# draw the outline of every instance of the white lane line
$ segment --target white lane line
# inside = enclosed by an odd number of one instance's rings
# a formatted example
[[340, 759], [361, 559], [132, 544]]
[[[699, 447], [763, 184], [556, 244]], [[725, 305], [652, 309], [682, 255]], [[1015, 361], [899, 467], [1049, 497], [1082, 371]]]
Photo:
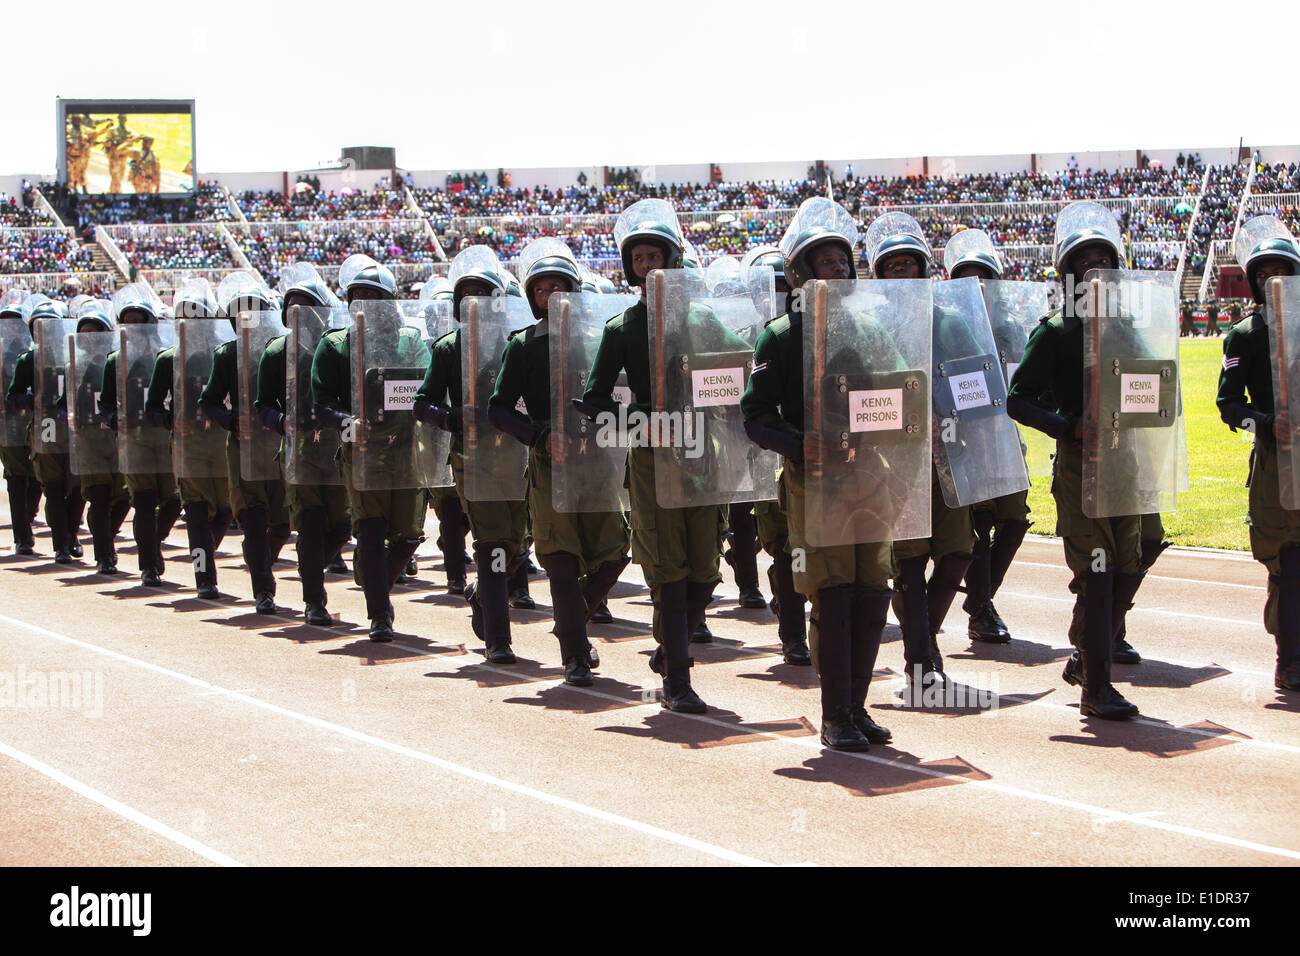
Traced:
[[[1109, 808], [1103, 808], [1067, 798], [1058, 797], [987, 780], [977, 780], [917, 765], [901, 764], [897, 761], [864, 753], [841, 752], [842, 756], [864, 760], [897, 770], [901, 769], [924, 776], [974, 786], [1004, 794], [1082, 811], [1093, 817], [1104, 817], [1115, 822], [1124, 821], [1249, 850], [1300, 860], [1300, 851], [1253, 842], [1230, 836], [1150, 819], [1150, 811], [1132, 814]], [[794, 737], [743, 726], [702, 715], [676, 714], [675, 716], [707, 724], [734, 732], [739, 731], [816, 752], [826, 752], [819, 740], [807, 737]], [[588, 688], [569, 687], [574, 691], [611, 701], [626, 702], [626, 698]], [[483, 664], [484, 669], [503, 674], [512, 672]]]
[[200, 842], [121, 802], [45, 763], [5, 743], [0, 740], [0, 753], [27, 766], [77, 794], [134, 823], [218, 865], [230, 867], [244, 866], [240, 862]]
[[[1268, 590], [1265, 586], [1248, 585], [1218, 581], [1176, 577], [1147, 573], [1146, 578], [1153, 580], [1160, 580], [1180, 583], [1262, 591]], [[1011, 567], [1024, 566], [1046, 568], [1062, 571], [1068, 574], [1069, 570], [1068, 566], [1042, 562], [1036, 562], [1016, 559]]]
[[768, 862], [652, 825], [508, 780], [310, 715], [301, 713], [240, 692], [232, 691], [196, 677], [65, 635], [1, 614], [1, 621], [56, 640], [234, 699], [269, 712], [437, 767], [441, 769], [527, 797], [732, 863], [750, 866], [771, 866]]
[[[1220, 617], [1142, 607], [1140, 605], [1134, 607], [1129, 613], [1142, 613], [1185, 618], [1209, 622], [1228, 624], [1258, 628], [1263, 631], [1262, 621], [1256, 621]], [[1042, 595], [1008, 591], [1004, 589], [999, 589], [999, 596], [1004, 594], [1014, 597], [1027, 598], [1058, 603], [1075, 604], [1075, 598], [1061, 598]]]

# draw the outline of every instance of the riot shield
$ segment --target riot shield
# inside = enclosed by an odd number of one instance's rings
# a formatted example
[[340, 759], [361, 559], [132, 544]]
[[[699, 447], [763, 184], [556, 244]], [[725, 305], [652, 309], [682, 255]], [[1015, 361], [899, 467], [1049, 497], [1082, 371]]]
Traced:
[[68, 380], [72, 386], [67, 396], [70, 450], [70, 470], [75, 474], [110, 474], [118, 471], [116, 435], [100, 412], [100, 397], [103, 385], [104, 369], [108, 355], [118, 347], [119, 338], [116, 331], [100, 331], [73, 334], [69, 355]]
[[[452, 438], [451, 433], [427, 423], [416, 421], [417, 440], [421, 445], [420, 460], [423, 465], [431, 470], [424, 480], [424, 487], [433, 488], [451, 487], [455, 484], [450, 455]], [[430, 299], [424, 297], [416, 302], [402, 302], [403, 311], [417, 321], [424, 323], [425, 339], [431, 353], [434, 342], [456, 329], [457, 324], [453, 312], [453, 301], [449, 298]]]
[[1182, 418], [1179, 401], [1178, 302], [1173, 273], [1108, 270], [1088, 273], [1088, 287], [1078, 306], [1084, 326], [1084, 378], [1085, 418], [1097, 422], [1096, 442], [1085, 440], [1083, 467], [1083, 511], [1090, 518], [1148, 514], [1174, 510], [1179, 483]]
[[488, 417], [489, 401], [494, 391], [505, 345], [511, 332], [531, 326], [537, 322], [524, 299], [509, 296], [463, 298], [461, 306], [462, 419], [465, 457], [464, 482], [466, 499], [473, 501], [496, 501], [523, 500], [526, 496], [527, 449], [517, 440], [493, 426]]
[[125, 474], [150, 474], [171, 472], [172, 465], [168, 431], [151, 423], [146, 419], [147, 392], [159, 352], [175, 344], [175, 329], [172, 323], [130, 325], [119, 328], [119, 353], [117, 361], [117, 431], [120, 471]]
[[[4, 377], [0, 391], [6, 392], [13, 380], [19, 356], [33, 348], [31, 335], [26, 322], [19, 318], [0, 319], [0, 373]], [[32, 420], [31, 410], [8, 410], [0, 400], [0, 445], [7, 447], [20, 447], [26, 445], [28, 428]]]
[[33, 448], [36, 453], [49, 454], [66, 454], [69, 450], [67, 421], [59, 405], [65, 394], [67, 366], [69, 355], [69, 335], [75, 333], [75, 319], [36, 319], [34, 323], [35, 352], [34, 379], [35, 428], [33, 435]]
[[317, 346], [326, 333], [348, 326], [349, 318], [346, 308], [324, 308], [296, 306], [288, 314], [288, 339], [286, 343], [286, 368], [285, 475], [288, 482], [295, 485], [338, 485], [343, 482], [336, 459], [340, 444], [339, 431], [323, 427], [315, 418], [311, 382], [311, 369]]
[[199, 407], [199, 398], [211, 377], [216, 348], [234, 338], [234, 329], [226, 319], [190, 318], [177, 321], [177, 343], [173, 367], [173, 456], [174, 470], [178, 477], [197, 479], [223, 478], [228, 476], [226, 456], [227, 431], [204, 414]]
[[[1030, 333], [1049, 310], [1047, 283], [1001, 280], [987, 280], [982, 283], [984, 299], [1006, 384], [1009, 388], [1013, 376], [1021, 361]], [[1020, 439], [1025, 451], [1025, 461], [1030, 479], [1051, 477], [1051, 458], [1054, 451], [1054, 440], [1036, 429], [1020, 428]]]
[[415, 395], [423, 383], [431, 359], [423, 322], [408, 314], [399, 301], [355, 301], [349, 308], [354, 322], [349, 335], [352, 375], [352, 404], [355, 420], [351, 435], [343, 439], [353, 441], [352, 472], [354, 486], [361, 491], [424, 488], [434, 470], [428, 457], [432, 450], [420, 442], [413, 410]]
[[651, 317], [649, 334], [652, 369], [653, 413], [647, 429], [650, 444], [655, 448], [656, 498], [661, 508], [678, 508], [774, 499], [779, 457], [752, 444], [745, 431], [739, 404], [753, 366], [753, 341], [769, 317], [759, 313], [752, 298], [745, 294], [711, 298], [695, 270], [660, 271], [651, 276], [647, 303]]
[[[928, 280], [814, 280], [802, 287], [805, 312], [802, 325], [805, 432], [804, 495], [790, 504], [802, 508], [806, 542], [793, 542], [818, 547], [920, 538], [930, 536], [931, 390], [932, 283]], [[820, 438], [820, 461], [815, 450]]]
[[971, 277], [935, 283], [932, 350], [933, 374], [931, 378], [936, 470], [946, 505], [952, 508], [964, 507], [1028, 489], [1029, 481], [1016, 424], [1008, 417], [1006, 381], [978, 279]]
[[[553, 507], [560, 513], [595, 513], [627, 510], [628, 502], [624, 481], [627, 453], [626, 444], [617, 428], [604, 428], [573, 407], [573, 399], [582, 399], [607, 320], [635, 305], [639, 297], [628, 294], [560, 293], [551, 297], [549, 312], [549, 348], [552, 424], [553, 432], [565, 446], [565, 455], [552, 463]], [[622, 375], [614, 397], [627, 406], [633, 399]]]
[[239, 312], [237, 323], [237, 378], [239, 419], [238, 423], [241, 477], [247, 481], [279, 480], [281, 476], [279, 457], [282, 436], [262, 424], [255, 404], [258, 396], [258, 374], [262, 357], [270, 341], [288, 334], [278, 311]]
[[1292, 408], [1293, 400], [1300, 401], [1300, 277], [1277, 277], [1270, 280], [1266, 288], [1266, 316], [1271, 354], [1275, 420], [1278, 425], [1277, 446], [1280, 504], [1287, 510], [1300, 510], [1300, 429], [1300, 407]]

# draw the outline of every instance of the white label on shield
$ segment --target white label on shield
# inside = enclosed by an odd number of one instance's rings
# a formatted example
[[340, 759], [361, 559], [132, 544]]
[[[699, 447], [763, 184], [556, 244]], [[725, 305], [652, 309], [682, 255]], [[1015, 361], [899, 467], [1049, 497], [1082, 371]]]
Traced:
[[383, 407], [385, 411], [412, 410], [416, 395], [423, 382], [422, 380], [385, 380], [384, 385], [384, 403]]
[[848, 392], [850, 427], [850, 432], [860, 432], [882, 430], [896, 430], [902, 428], [903, 389], [891, 389], [852, 391]]
[[739, 405], [744, 388], [744, 368], [732, 368], [691, 371], [695, 407]]
[[630, 406], [633, 402], [633, 397], [632, 392], [629, 386], [615, 385], [612, 391], [613, 398], [621, 404]]
[[1010, 387], [1010, 384], [1018, 367], [1019, 363], [1005, 363], [1005, 373], [1007, 386]]
[[1153, 413], [1158, 411], [1159, 405], [1160, 374], [1121, 374], [1121, 413]]
[[979, 370], [954, 376], [949, 381], [958, 412], [990, 405], [989, 389], [983, 372]]

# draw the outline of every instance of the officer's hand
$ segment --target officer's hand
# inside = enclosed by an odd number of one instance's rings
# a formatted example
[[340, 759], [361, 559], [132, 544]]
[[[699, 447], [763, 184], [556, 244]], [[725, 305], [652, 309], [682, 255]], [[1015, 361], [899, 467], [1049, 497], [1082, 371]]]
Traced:
[[1275, 415], [1273, 423], [1273, 430], [1274, 436], [1279, 446], [1285, 449], [1290, 447], [1293, 435], [1292, 425], [1289, 418], [1289, 415], [1284, 412], [1280, 412]]
[[1078, 421], [1075, 428], [1074, 439], [1082, 443], [1084, 449], [1098, 449], [1100, 442], [1100, 428], [1098, 422], [1085, 416]]
[[820, 433], [812, 431], [805, 431], [803, 438], [804, 465], [810, 468], [820, 469], [825, 459], [825, 445]]
[[572, 442], [569, 436], [551, 431], [545, 441], [545, 452], [553, 462], [560, 463], [566, 461]]

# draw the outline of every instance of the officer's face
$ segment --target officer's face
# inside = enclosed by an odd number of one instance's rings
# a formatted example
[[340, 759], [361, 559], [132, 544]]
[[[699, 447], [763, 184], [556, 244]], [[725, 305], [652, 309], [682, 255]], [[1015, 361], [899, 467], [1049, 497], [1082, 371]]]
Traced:
[[552, 295], [556, 293], [569, 291], [569, 284], [563, 277], [555, 275], [543, 275], [534, 281], [530, 287], [534, 308], [543, 314], [548, 314], [549, 302]]
[[886, 258], [879, 266], [879, 273], [882, 278], [889, 279], [917, 279], [922, 278], [921, 266], [916, 256], [910, 253], [897, 253]]
[[95, 320], [87, 319], [79, 321], [76, 330], [77, 334], [84, 333], [104, 331], [103, 325]]
[[142, 309], [136, 308], [129, 308], [124, 310], [118, 318], [118, 324], [123, 325], [146, 324], [152, 321], [148, 313]]
[[483, 297], [490, 296], [493, 291], [493, 287], [485, 281], [476, 279], [464, 281], [461, 285], [462, 297]]
[[356, 301], [379, 301], [385, 299], [386, 295], [381, 289], [371, 286], [358, 285], [348, 290], [348, 299], [349, 303]]
[[822, 242], [809, 251], [809, 265], [815, 278], [821, 280], [844, 280], [851, 277], [851, 265], [848, 253], [838, 243]]
[[1290, 276], [1294, 274], [1294, 268], [1288, 261], [1277, 257], [1271, 257], [1262, 260], [1254, 269], [1255, 280], [1260, 290], [1266, 290], [1268, 282], [1273, 278]]
[[663, 249], [656, 243], [641, 243], [633, 246], [630, 254], [632, 265], [639, 283], [643, 283], [650, 273], [655, 270], [665, 268], [665, 258]]
[[1070, 257], [1070, 271], [1077, 277], [1083, 277], [1093, 270], [1113, 270], [1117, 268], [1117, 261], [1113, 250], [1107, 243], [1087, 243]]
[[950, 275], [953, 280], [968, 277], [973, 277], [985, 281], [990, 281], [996, 278], [992, 270], [987, 267], [974, 263], [962, 263], [953, 270]]

